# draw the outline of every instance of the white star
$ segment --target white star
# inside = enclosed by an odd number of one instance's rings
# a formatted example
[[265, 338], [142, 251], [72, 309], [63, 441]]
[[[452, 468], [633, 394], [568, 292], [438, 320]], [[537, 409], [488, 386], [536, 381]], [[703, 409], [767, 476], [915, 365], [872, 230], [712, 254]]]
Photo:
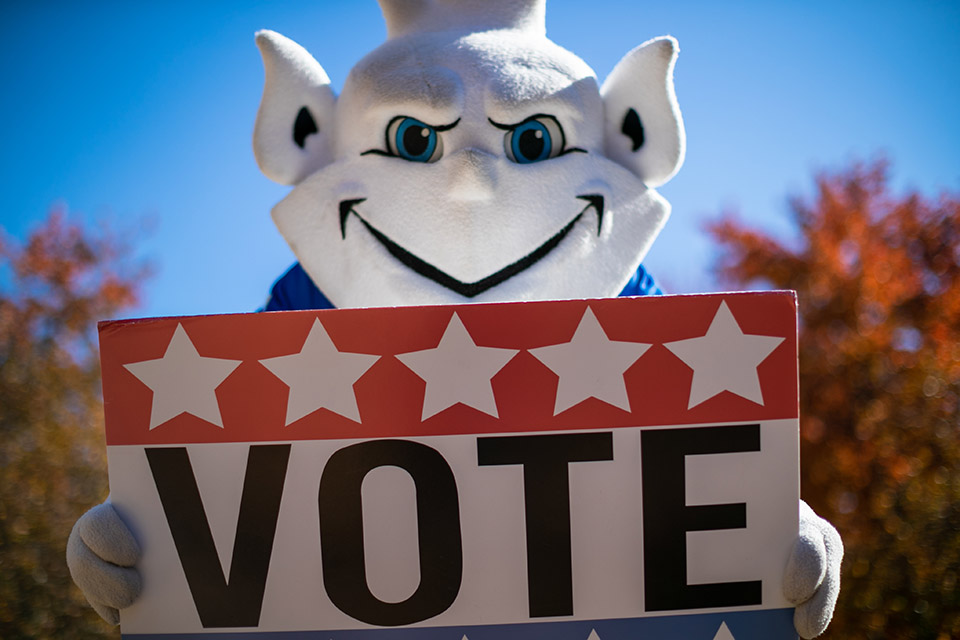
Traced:
[[182, 325], [178, 325], [162, 358], [122, 365], [153, 391], [153, 397], [149, 430], [153, 429], [182, 413], [189, 413], [223, 429], [222, 418], [215, 390], [243, 361], [200, 356]]
[[353, 385], [381, 356], [339, 351], [332, 341], [320, 320], [316, 319], [299, 353], [260, 360], [260, 363], [286, 384], [290, 389], [287, 406], [286, 421], [287, 426], [317, 410], [324, 408], [360, 423], [360, 415]]
[[722, 622], [715, 635], [713, 640], [735, 640], [734, 636], [730, 631], [725, 622]]
[[601, 640], [595, 629], [592, 629], [591, 632], [588, 637], [587, 640]]
[[725, 302], [722, 302], [705, 336], [666, 343], [664, 345], [694, 371], [689, 400], [688, 410], [726, 390], [763, 406], [763, 401], [757, 367], [786, 338], [743, 333]]
[[626, 411], [631, 411], [623, 374], [650, 348], [650, 344], [610, 340], [588, 306], [570, 342], [533, 349], [529, 352], [560, 377], [554, 411], [555, 415], [589, 398], [593, 397]]
[[426, 382], [422, 420], [426, 419], [459, 402], [498, 418], [498, 413], [491, 382], [492, 378], [517, 354], [519, 350], [477, 346], [455, 312], [436, 348], [400, 354], [397, 358]]

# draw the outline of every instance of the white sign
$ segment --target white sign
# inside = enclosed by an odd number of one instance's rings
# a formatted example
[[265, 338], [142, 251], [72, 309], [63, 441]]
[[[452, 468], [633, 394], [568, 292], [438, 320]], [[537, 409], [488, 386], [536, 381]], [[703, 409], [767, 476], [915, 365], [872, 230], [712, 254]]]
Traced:
[[144, 594], [122, 614], [123, 635], [176, 634], [168, 637], [345, 638], [349, 637], [484, 638], [793, 638], [792, 609], [781, 593], [782, 572], [798, 530], [798, 445], [795, 305], [790, 293], [657, 298], [222, 316], [104, 324], [101, 329], [112, 500], [143, 546]]

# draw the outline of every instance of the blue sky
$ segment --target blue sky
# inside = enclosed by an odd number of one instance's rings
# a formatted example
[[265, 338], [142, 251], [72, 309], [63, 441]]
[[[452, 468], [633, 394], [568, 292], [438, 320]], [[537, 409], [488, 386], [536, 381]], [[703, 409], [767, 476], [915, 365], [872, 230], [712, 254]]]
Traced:
[[[157, 269], [145, 289], [145, 305], [133, 315], [176, 315], [252, 311], [262, 304], [270, 285], [295, 259], [269, 218], [269, 209], [289, 191], [259, 174], [249, 141], [263, 81], [262, 67], [252, 36], [258, 28], [272, 28], [294, 39], [313, 53], [339, 89], [352, 64], [384, 39], [385, 29], [375, 0], [265, 2], [3, 2], [0, 13], [4, 27], [0, 114], [5, 125], [0, 163], [0, 221], [6, 233], [21, 238], [58, 203], [67, 205], [71, 216], [88, 220], [106, 218], [119, 228], [150, 227], [137, 244]], [[675, 79], [689, 139], [686, 165], [661, 191], [673, 205], [673, 215], [645, 263], [670, 292], [712, 289], [713, 250], [702, 226], [725, 210], [737, 210], [747, 222], [787, 236], [787, 195], [810, 193], [813, 173], [884, 153], [893, 161], [894, 185], [931, 194], [960, 187], [960, 2], [665, 2], [548, 0], [547, 35], [586, 60], [603, 80], [624, 53], [653, 36], [672, 33], [682, 45]]]

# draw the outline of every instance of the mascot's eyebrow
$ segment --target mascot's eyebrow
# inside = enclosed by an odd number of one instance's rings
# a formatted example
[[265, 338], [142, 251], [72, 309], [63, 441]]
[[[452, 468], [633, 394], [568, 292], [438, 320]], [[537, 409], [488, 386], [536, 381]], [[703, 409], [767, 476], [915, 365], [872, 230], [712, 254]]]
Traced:
[[[384, 139], [385, 149], [380, 149], [374, 148], [360, 153], [361, 156], [370, 155], [379, 155], [389, 157], [395, 157], [395, 155], [388, 150], [390, 147], [389, 140], [387, 140], [387, 133], [394, 122], [398, 120], [413, 116], [397, 115], [390, 120], [384, 130]], [[451, 123], [444, 125], [433, 125], [420, 120], [427, 126], [438, 132], [442, 132], [450, 130], [457, 126], [462, 118], [458, 118]]]

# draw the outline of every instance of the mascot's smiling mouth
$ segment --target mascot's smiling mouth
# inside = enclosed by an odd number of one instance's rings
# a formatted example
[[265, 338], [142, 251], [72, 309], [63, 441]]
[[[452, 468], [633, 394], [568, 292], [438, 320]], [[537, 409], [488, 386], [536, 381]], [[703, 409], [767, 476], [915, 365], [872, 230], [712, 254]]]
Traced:
[[556, 247], [591, 207], [596, 211], [598, 220], [597, 233], [601, 231], [604, 212], [604, 196], [591, 194], [577, 196], [578, 199], [586, 201], [587, 205], [562, 229], [530, 253], [496, 272], [475, 282], [462, 282], [414, 255], [393, 241], [359, 215], [354, 206], [365, 201], [365, 198], [345, 200], [339, 203], [340, 224], [342, 237], [346, 238], [346, 222], [351, 213], [362, 223], [373, 236], [378, 241], [398, 260], [417, 273], [467, 298], [472, 298], [518, 274], [538, 262]]

